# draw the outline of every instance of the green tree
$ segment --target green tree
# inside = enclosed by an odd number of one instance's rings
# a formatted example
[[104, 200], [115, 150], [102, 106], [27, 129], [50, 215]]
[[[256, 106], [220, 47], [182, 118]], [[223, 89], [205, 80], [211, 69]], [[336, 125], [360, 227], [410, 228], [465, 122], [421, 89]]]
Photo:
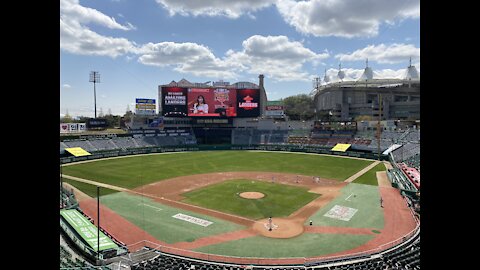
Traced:
[[285, 114], [292, 120], [309, 120], [313, 119], [315, 115], [314, 109], [314, 104], [313, 100], [309, 95], [305, 94], [298, 94], [300, 95], [291, 96], [286, 98], [282, 100], [285, 105]]
[[106, 115], [105, 114], [103, 118], [106, 119], [107, 123], [107, 127], [109, 128], [113, 128], [121, 126], [120, 125], [120, 120], [121, 116], [109, 114]]
[[359, 115], [355, 117], [354, 120], [357, 121], [372, 121], [374, 120], [372, 116], [370, 115]]

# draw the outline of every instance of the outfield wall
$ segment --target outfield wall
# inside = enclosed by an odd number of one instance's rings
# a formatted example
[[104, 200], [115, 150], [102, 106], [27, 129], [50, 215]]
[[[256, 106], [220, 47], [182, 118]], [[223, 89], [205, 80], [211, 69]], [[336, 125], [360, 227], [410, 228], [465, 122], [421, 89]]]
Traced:
[[[378, 154], [352, 151], [341, 152], [331, 151], [329, 146], [328, 148], [315, 146], [283, 145], [219, 145], [215, 146], [207, 145], [202, 145], [188, 146], [182, 145], [180, 146], [146, 147], [144, 148], [125, 149], [120, 149], [97, 152], [92, 153], [92, 155], [79, 157], [61, 157], [60, 160], [62, 164], [81, 161], [98, 159], [111, 157], [132, 155], [156, 153], [173, 152], [198, 151], [227, 150], [249, 150], [272, 151], [302, 152], [309, 153], [344, 156], [377, 160], [378, 160]], [[388, 155], [380, 155], [380, 160], [388, 160]]]

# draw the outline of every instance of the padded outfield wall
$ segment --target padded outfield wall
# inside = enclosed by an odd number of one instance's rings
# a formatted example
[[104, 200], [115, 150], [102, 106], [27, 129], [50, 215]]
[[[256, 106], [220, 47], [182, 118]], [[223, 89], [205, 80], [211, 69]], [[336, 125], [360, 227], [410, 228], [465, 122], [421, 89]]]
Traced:
[[388, 160], [388, 156], [362, 152], [350, 151], [342, 152], [330, 151], [331, 147], [306, 146], [290, 145], [217, 145], [219, 146], [204, 145], [186, 146], [182, 145], [180, 146], [150, 147], [127, 149], [122, 149], [101, 151], [93, 152], [92, 155], [80, 157], [66, 156], [60, 158], [61, 163], [63, 164], [80, 161], [98, 159], [111, 157], [132, 155], [156, 153], [173, 152], [198, 151], [227, 150], [249, 150], [272, 151], [301, 152], [344, 156], [361, 158], [379, 160]]

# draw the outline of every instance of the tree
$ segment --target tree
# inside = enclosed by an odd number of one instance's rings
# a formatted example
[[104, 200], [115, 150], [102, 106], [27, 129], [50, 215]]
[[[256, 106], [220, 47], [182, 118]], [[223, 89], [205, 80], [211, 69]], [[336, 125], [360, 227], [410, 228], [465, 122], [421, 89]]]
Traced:
[[370, 115], [359, 115], [355, 117], [354, 120], [357, 121], [373, 121], [373, 117]]
[[129, 109], [129, 105], [127, 108], [127, 110], [123, 117], [126, 122], [132, 121], [131, 120], [133, 116], [133, 112]]
[[109, 114], [107, 115], [106, 115], [102, 118], [106, 119], [107, 123], [107, 127], [110, 128], [115, 128], [120, 126], [120, 120], [121, 116]]
[[292, 120], [311, 120], [315, 115], [315, 110], [314, 103], [312, 99], [309, 95], [305, 94], [298, 94], [300, 95], [291, 96], [286, 98], [282, 100], [285, 106], [285, 114]]

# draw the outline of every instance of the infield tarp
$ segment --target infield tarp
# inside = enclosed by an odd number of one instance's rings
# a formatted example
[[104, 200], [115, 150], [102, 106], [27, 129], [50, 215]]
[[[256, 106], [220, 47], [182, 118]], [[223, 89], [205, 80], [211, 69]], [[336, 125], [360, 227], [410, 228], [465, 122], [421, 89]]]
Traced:
[[65, 148], [65, 152], [66, 151], [70, 153], [76, 157], [83, 156], [87, 156], [92, 154], [88, 152], [83, 149], [84, 148], [78, 147], [74, 147], [72, 148]]
[[341, 144], [339, 143], [335, 145], [336, 146], [332, 148], [331, 151], [339, 151], [344, 152], [352, 145], [350, 144]]
[[[92, 224], [89, 220], [75, 209], [70, 209], [66, 210], [61, 210], [60, 213], [65, 219], [74, 229], [88, 244], [94, 251], [97, 251], [97, 227]], [[115, 248], [119, 247], [108, 237], [100, 231], [100, 251]]]

